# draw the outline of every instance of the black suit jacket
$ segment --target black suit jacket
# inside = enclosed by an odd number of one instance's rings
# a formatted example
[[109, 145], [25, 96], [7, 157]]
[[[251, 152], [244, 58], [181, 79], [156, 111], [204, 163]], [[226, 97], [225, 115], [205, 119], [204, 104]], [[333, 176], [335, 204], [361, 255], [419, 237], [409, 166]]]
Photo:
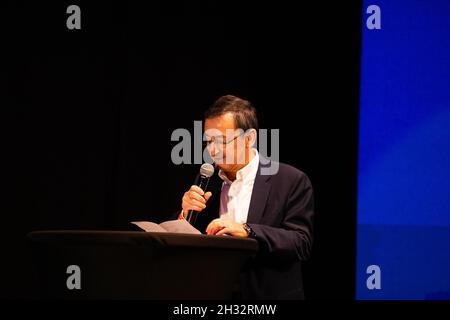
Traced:
[[[263, 175], [261, 170], [265, 165], [260, 162], [253, 188], [247, 222], [256, 234], [256, 238], [259, 243], [259, 253], [245, 266], [240, 279], [240, 290], [242, 299], [304, 299], [301, 263], [310, 256], [312, 242], [312, 227], [314, 210], [313, 205], [313, 190], [309, 179], [304, 173], [293, 167], [279, 162], [279, 169], [276, 175]], [[208, 201], [206, 209], [199, 213], [195, 226], [204, 233], [211, 220], [219, 217], [220, 194], [222, 181], [216, 173], [210, 180], [207, 190], [212, 192], [212, 196]], [[270, 161], [266, 166], [271, 166]]]

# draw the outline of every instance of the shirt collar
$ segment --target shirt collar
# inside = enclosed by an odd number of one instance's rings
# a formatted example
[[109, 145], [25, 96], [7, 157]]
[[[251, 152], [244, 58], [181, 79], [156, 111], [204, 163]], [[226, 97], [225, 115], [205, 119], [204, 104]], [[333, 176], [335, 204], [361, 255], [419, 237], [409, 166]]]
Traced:
[[[237, 170], [236, 176], [236, 180], [246, 180], [244, 181], [252, 180], [256, 177], [257, 169], [258, 171], [259, 159], [259, 155], [258, 151], [254, 148], [251, 149], [254, 154], [254, 156], [252, 160], [245, 166], [238, 171]], [[228, 178], [225, 173], [221, 170], [220, 169], [218, 174], [221, 179], [228, 184], [229, 184], [233, 183]]]

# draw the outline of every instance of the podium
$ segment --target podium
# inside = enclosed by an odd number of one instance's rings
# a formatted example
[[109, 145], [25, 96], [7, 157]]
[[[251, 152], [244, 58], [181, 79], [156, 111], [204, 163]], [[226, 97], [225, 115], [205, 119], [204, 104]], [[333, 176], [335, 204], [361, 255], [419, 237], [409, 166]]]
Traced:
[[[239, 274], [245, 263], [257, 251], [258, 245], [257, 240], [223, 236], [218, 236], [130, 231], [93, 231], [74, 230], [70, 231], [35, 231], [27, 235], [33, 258], [36, 298], [51, 299], [168, 299], [172, 300], [231, 299], [239, 279]], [[72, 283], [73, 277], [78, 277], [79, 290], [67, 283]]]

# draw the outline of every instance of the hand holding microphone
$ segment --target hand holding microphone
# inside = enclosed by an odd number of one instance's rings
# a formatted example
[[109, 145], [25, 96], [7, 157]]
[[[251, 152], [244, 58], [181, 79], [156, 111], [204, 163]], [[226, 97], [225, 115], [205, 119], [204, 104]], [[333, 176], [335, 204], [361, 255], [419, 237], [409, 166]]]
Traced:
[[206, 204], [207, 200], [212, 196], [211, 192], [204, 192], [206, 189], [210, 178], [214, 173], [214, 167], [210, 164], [206, 163], [201, 166], [200, 171], [198, 182], [189, 189], [184, 195], [182, 199], [182, 207], [184, 215], [187, 221], [191, 224], [195, 224], [196, 219], [199, 212], [206, 208]]

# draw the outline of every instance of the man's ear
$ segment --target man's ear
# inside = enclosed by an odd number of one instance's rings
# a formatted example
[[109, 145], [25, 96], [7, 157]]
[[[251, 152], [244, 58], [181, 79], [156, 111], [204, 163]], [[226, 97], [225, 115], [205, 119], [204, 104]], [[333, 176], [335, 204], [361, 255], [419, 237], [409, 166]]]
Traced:
[[255, 145], [256, 141], [256, 134], [257, 134], [255, 129], [249, 129], [247, 132], [245, 141], [246, 145], [246, 147], [253, 147]]

